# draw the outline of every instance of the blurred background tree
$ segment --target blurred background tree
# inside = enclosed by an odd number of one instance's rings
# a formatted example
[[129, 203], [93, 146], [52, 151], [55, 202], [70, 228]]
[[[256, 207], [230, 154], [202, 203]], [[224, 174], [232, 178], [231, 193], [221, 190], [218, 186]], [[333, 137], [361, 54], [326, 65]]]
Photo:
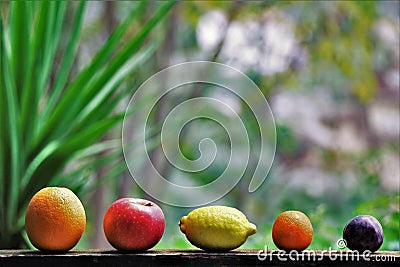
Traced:
[[[258, 190], [251, 194], [247, 192], [248, 183], [257, 160], [257, 152], [250, 159], [249, 168], [240, 182], [229, 194], [214, 203], [238, 207], [259, 227], [258, 233], [250, 238], [243, 247], [261, 249], [266, 245], [270, 248], [275, 248], [270, 234], [273, 221], [280, 212], [289, 209], [301, 210], [310, 216], [316, 232], [310, 249], [335, 249], [345, 224], [355, 215], [370, 214], [378, 218], [382, 224], [385, 236], [382, 250], [400, 250], [400, 194], [399, 145], [400, 141], [399, 28], [399, 1], [303, 1], [184, 1], [176, 3], [163, 22], [152, 31], [151, 38], [159, 41], [156, 52], [118, 87], [131, 96], [144, 80], [165, 67], [179, 63], [196, 60], [207, 60], [225, 63], [247, 74], [258, 86], [268, 100], [275, 118], [278, 142], [275, 160], [268, 178]], [[117, 125], [103, 137], [99, 161], [72, 161], [63, 171], [68, 174], [62, 182], [53, 180], [53, 184], [70, 185], [78, 180], [83, 182], [74, 188], [82, 199], [88, 214], [88, 227], [78, 246], [82, 248], [109, 248], [102, 231], [102, 218], [108, 205], [121, 196], [148, 197], [134, 182], [124, 164], [120, 147], [121, 125]], [[87, 2], [77, 59], [72, 68], [77, 72], [87, 65], [113, 30], [122, 23], [135, 3], [127, 2]], [[214, 162], [205, 172], [189, 175], [175, 169], [165, 160], [157, 140], [157, 130], [169, 111], [182, 101], [201, 94], [195, 91], [167, 97], [159, 102], [151, 119], [155, 132], [155, 147], [149, 154], [157, 169], [168, 178], [186, 184], [205, 184], [218, 177], [227, 162]], [[220, 127], [205, 120], [196, 120], [185, 127], [180, 140], [183, 153], [189, 158], [198, 158], [197, 141], [208, 136], [215, 141], [221, 153], [230, 148], [228, 140]], [[191, 246], [180, 232], [176, 222], [191, 209], [174, 207], [161, 204], [166, 215], [167, 229], [157, 248], [187, 248]], [[250, 136], [256, 140], [259, 133], [250, 111], [240, 99], [222, 90], [210, 89], [203, 92], [209, 97], [228, 99], [234, 108], [247, 123], [246, 127]], [[122, 42], [127, 42], [159, 8], [161, 2], [149, 1], [133, 22], [129, 23]], [[113, 112], [123, 112], [130, 98], [122, 96]], [[74, 21], [67, 11], [67, 25], [73, 25]], [[3, 4], [2, 12], [8, 9], [8, 4]], [[211, 107], [217, 112], [225, 112], [217, 107]]]

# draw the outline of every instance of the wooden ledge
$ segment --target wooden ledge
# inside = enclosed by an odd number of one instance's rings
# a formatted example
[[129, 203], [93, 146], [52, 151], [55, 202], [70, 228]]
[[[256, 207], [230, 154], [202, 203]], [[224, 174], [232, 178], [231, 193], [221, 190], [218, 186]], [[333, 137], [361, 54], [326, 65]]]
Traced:
[[106, 251], [102, 250], [74, 250], [66, 253], [58, 254], [53, 254], [32, 250], [0, 250], [0, 266], [5, 266], [9, 267], [18, 266], [50, 266], [61, 267], [66, 266], [70, 267], [79, 266], [191, 266], [205, 266], [209, 267], [214, 266], [307, 266], [311, 265], [316, 266], [400, 266], [400, 251], [379, 251], [375, 253], [362, 255], [362, 253], [358, 255], [351, 251], [341, 250], [322, 251], [320, 250], [307, 250], [302, 253], [285, 253], [276, 250], [270, 251], [248, 250], [236, 250], [224, 253], [212, 253], [199, 250], [150, 250], [145, 252], [135, 253], [123, 253], [113, 250]]

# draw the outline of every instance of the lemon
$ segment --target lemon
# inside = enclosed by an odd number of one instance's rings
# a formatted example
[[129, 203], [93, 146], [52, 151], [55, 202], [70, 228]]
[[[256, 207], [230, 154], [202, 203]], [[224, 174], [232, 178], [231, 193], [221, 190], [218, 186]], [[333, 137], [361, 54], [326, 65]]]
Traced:
[[256, 233], [256, 226], [248, 221], [245, 215], [240, 211], [232, 207], [220, 206], [209, 206], [196, 209], [192, 211], [186, 216], [182, 217], [179, 223], [180, 229], [186, 236], [190, 243], [204, 250], [217, 250], [226, 251], [234, 249], [242, 245], [250, 235]]

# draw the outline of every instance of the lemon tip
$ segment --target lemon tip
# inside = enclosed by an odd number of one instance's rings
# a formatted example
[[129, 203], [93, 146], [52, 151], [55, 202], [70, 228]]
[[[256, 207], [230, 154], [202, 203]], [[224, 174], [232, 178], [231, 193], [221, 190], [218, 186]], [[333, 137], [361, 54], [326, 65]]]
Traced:
[[248, 235], [252, 235], [256, 233], [257, 232], [257, 228], [255, 224], [249, 223]]
[[186, 231], [186, 224], [187, 216], [183, 216], [180, 220], [178, 224], [180, 228], [180, 229], [184, 234]]

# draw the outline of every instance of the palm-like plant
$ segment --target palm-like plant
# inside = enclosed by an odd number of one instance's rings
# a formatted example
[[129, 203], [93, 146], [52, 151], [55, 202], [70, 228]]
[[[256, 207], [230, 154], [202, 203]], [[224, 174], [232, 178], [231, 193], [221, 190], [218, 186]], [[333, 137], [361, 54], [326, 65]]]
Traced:
[[[144, 4], [139, 4], [115, 30], [86, 67], [74, 76], [71, 72], [77, 52], [86, 2], [48, 1], [37, 2], [25, 1], [12, 1], [5, 9], [9, 14], [0, 20], [0, 47], [1, 51], [0, 80], [0, 248], [19, 247], [24, 242], [22, 236], [24, 210], [29, 200], [36, 191], [51, 183], [56, 185], [60, 175], [69, 175], [63, 172], [65, 165], [75, 158], [79, 153], [95, 144], [105, 133], [122, 120], [123, 114], [115, 112], [116, 106], [126, 94], [119, 91], [121, 83], [152, 55], [156, 46], [152, 41], [143, 46], [150, 32], [167, 13], [174, 2], [163, 3], [154, 14], [139, 30], [137, 34], [122, 44], [122, 40], [130, 24], [142, 11]], [[72, 25], [67, 32], [66, 13], [72, 21]]]

